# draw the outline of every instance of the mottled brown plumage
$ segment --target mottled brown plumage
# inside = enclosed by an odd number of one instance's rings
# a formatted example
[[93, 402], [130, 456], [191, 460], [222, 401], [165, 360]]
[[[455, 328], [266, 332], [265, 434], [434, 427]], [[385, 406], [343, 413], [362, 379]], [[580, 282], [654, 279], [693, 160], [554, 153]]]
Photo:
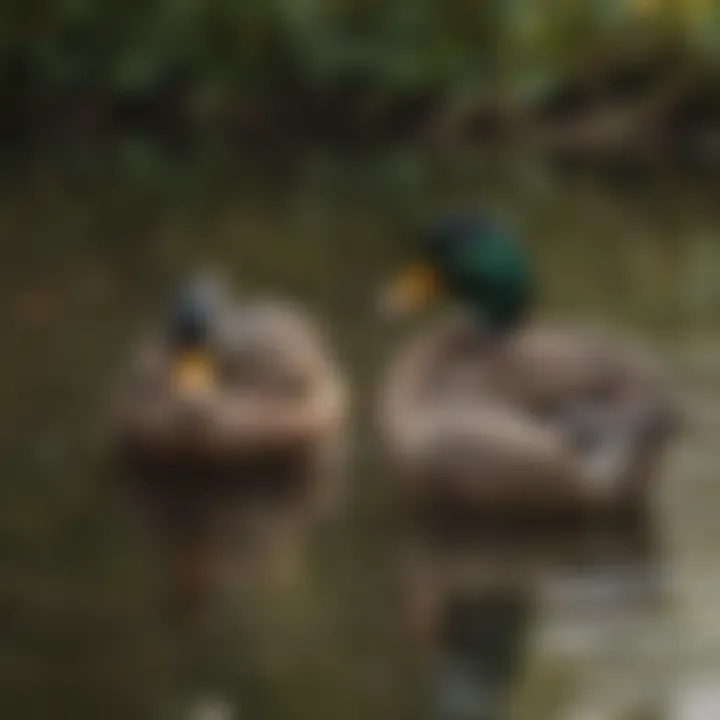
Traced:
[[[434, 495], [450, 494], [481, 509], [560, 506], [564, 504], [604, 506], [641, 501], [667, 443], [679, 425], [679, 404], [655, 364], [631, 344], [595, 331], [572, 328], [527, 326], [492, 340], [460, 316], [427, 332], [401, 350], [382, 389], [380, 427], [387, 456], [399, 474], [404, 493], [431, 489]], [[613, 443], [626, 445], [615, 460], [599, 468], [609, 450], [602, 445], [609, 435]]]

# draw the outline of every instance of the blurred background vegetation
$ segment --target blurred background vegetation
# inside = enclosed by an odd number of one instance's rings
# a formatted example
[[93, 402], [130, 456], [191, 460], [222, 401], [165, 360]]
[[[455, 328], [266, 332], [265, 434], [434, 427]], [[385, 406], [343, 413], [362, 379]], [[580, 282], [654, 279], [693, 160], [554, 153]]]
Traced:
[[103, 127], [113, 120], [247, 129], [332, 133], [427, 130], [444, 139], [467, 133], [516, 130], [543, 141], [593, 149], [633, 145], [652, 136], [655, 146], [680, 132], [708, 150], [716, 146], [720, 112], [716, 62], [720, 53], [720, 5], [714, 0], [382, 0], [104, 0], [6, 0], [0, 8], [0, 98], [7, 130], [27, 128], [30, 122], [41, 127]]
[[[5, 330], [0, 412], [0, 633], [0, 717], [82, 720], [177, 719], [188, 692], [218, 690], [261, 719], [417, 720], [418, 674], [399, 635], [380, 524], [386, 489], [369, 434], [375, 383], [397, 338], [395, 330], [378, 326], [371, 301], [378, 283], [400, 262], [407, 230], [423, 215], [482, 198], [511, 217], [531, 246], [543, 283], [542, 309], [551, 314], [602, 319], [651, 338], [688, 388], [698, 422], [661, 499], [663, 534], [672, 568], [701, 567], [714, 592], [683, 585], [677, 591], [678, 638], [691, 647], [696, 634], [713, 645], [698, 663], [720, 667], [715, 621], [720, 597], [717, 448], [720, 426], [719, 212], [716, 183], [659, 162], [638, 173], [558, 168], [526, 145], [598, 157], [678, 158], [718, 165], [720, 158], [720, 3], [713, 0], [74, 0], [4, 0], [0, 7], [0, 136], [5, 144], [0, 153], [0, 316]], [[223, 628], [198, 651], [181, 650], [152, 612], [152, 566], [111, 491], [99, 413], [138, 328], [180, 280], [210, 258], [228, 269], [242, 291], [267, 290], [302, 299], [329, 327], [342, 362], [358, 388], [362, 426], [350, 471], [356, 495], [348, 518], [319, 537], [307, 571], [293, 591], [249, 601], [248, 627]], [[636, 668], [590, 656], [556, 660], [551, 649], [530, 662], [526, 719], [556, 720], [559, 706], [604, 664], [632, 679]], [[227, 140], [258, 136], [271, 140], [229, 152]], [[492, 141], [472, 151], [458, 141], [470, 137]], [[415, 136], [434, 141], [416, 148]]]

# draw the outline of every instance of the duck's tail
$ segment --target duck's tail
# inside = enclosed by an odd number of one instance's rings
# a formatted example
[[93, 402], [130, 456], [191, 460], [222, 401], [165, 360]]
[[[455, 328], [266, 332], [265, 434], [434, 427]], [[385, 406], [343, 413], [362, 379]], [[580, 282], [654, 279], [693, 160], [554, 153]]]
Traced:
[[509, 695], [522, 668], [533, 609], [532, 597], [525, 593], [508, 593], [457, 600], [447, 608], [441, 642], [433, 679], [433, 720], [504, 720], [507, 714]]

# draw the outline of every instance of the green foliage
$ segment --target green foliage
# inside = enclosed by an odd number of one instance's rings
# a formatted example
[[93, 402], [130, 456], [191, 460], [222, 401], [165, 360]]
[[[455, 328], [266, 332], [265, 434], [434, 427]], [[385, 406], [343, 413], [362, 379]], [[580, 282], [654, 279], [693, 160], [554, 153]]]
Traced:
[[201, 110], [223, 109], [252, 93], [337, 90], [357, 81], [386, 93], [442, 88], [451, 94], [484, 93], [526, 96], [540, 93], [599, 52], [632, 53], [640, 46], [664, 43], [670, 38], [709, 56], [716, 54], [720, 32], [720, 11], [713, 0], [500, 0], [209, 0], [34, 0], [7, 0], [0, 5], [0, 85], [7, 93], [43, 100], [74, 95], [126, 100], [150, 100], [163, 91], [182, 97]]

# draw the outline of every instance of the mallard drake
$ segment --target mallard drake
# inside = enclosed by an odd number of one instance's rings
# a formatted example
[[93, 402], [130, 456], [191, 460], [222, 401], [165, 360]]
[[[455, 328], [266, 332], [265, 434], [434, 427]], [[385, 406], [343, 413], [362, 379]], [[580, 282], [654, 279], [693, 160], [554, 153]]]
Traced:
[[618, 533], [613, 523], [628, 520], [631, 531], [644, 520], [649, 488], [679, 421], [679, 405], [656, 362], [636, 344], [590, 328], [540, 324], [534, 316], [534, 279], [526, 253], [508, 230], [488, 214], [471, 212], [445, 217], [423, 234], [413, 263], [383, 292], [383, 309], [396, 317], [421, 308], [442, 292], [459, 307], [404, 345], [381, 386], [379, 430], [393, 485], [398, 535], [398, 567], [407, 617], [424, 650], [435, 658], [434, 691], [437, 717], [497, 717], [520, 668], [536, 595], [548, 573], [579, 560], [578, 549], [598, 538], [588, 521], [612, 525], [601, 534], [603, 546]]
[[454, 496], [467, 508], [536, 508], [581, 504], [591, 508], [641, 505], [667, 445], [679, 427], [679, 404], [656, 362], [635, 344], [589, 328], [539, 325], [535, 319], [533, 277], [524, 250], [507, 229], [487, 214], [468, 212], [445, 218], [423, 234], [416, 260], [384, 293], [384, 309], [400, 315], [424, 306], [442, 290], [461, 308], [408, 344], [393, 364], [382, 390], [380, 428], [389, 459], [414, 490], [429, 490], [436, 500]]
[[187, 592], [203, 592], [215, 576], [223, 551], [244, 541], [258, 544], [278, 538], [290, 526], [303, 525], [338, 506], [348, 402], [345, 382], [322, 331], [306, 312], [281, 300], [234, 301], [222, 280], [209, 276], [188, 282], [172, 303], [165, 321], [141, 338], [114, 404], [114, 440], [126, 483], [135, 493], [141, 510], [150, 516], [149, 527], [163, 539], [171, 556], [173, 582], [183, 582]]

